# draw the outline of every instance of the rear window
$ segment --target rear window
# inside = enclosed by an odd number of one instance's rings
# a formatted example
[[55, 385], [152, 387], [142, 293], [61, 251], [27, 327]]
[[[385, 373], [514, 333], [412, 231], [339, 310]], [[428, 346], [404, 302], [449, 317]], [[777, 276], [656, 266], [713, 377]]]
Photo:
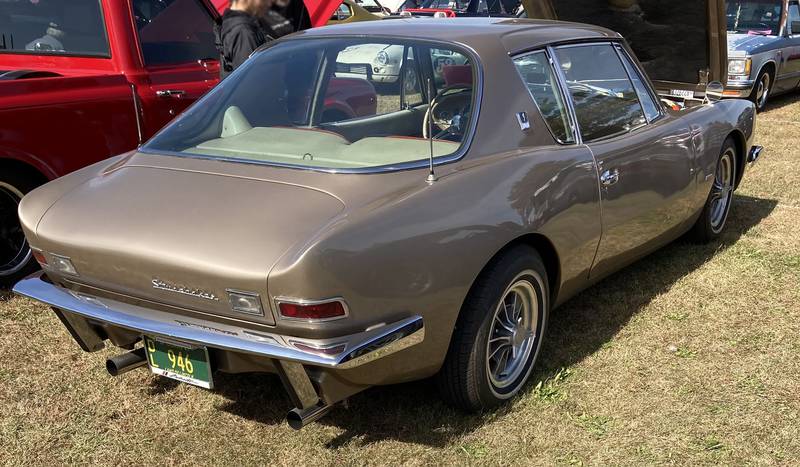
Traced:
[[57, 55], [109, 56], [109, 48], [100, 4], [98, 0], [2, 0], [0, 4], [0, 53], [8, 52]]
[[443, 158], [457, 154], [473, 128], [474, 82], [476, 73], [465, 52], [446, 45], [412, 41], [359, 38], [329, 39], [302, 39], [276, 43], [268, 49], [255, 55], [214, 90], [148, 143], [143, 149], [149, 151], [324, 169], [357, 169], [388, 168], [429, 159], [432, 144], [434, 157]]

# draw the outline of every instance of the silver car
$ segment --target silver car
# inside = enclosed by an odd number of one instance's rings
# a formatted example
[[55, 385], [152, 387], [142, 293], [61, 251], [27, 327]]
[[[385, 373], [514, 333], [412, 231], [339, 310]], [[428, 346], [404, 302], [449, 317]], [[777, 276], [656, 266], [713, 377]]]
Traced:
[[726, 97], [748, 98], [755, 103], [759, 111], [765, 107], [771, 95], [794, 90], [800, 82], [800, 3], [796, 0], [731, 0], [727, 3], [728, 45], [728, 79], [725, 93]]

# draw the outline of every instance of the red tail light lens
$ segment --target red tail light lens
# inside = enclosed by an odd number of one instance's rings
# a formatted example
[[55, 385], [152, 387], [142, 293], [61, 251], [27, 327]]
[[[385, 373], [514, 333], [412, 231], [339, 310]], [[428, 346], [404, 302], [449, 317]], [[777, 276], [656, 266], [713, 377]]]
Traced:
[[48, 265], [47, 260], [45, 256], [42, 251], [34, 249], [30, 250], [32, 251], [33, 256], [37, 262], [41, 265]]
[[345, 305], [340, 301], [331, 301], [331, 302], [308, 304], [295, 303], [285, 302], [279, 303], [279, 309], [280, 315], [284, 318], [300, 320], [329, 320], [347, 317], [347, 311]]

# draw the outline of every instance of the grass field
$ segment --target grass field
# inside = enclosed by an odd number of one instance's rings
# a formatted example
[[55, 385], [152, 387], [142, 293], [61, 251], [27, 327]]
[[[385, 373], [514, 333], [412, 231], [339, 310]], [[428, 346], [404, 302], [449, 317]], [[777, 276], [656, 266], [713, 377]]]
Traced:
[[473, 463], [586, 465], [591, 464], [800, 464], [800, 137], [800, 95], [776, 99], [770, 109], [759, 117], [758, 142], [767, 148], [763, 159], [748, 175], [736, 197], [727, 232], [722, 242], [702, 247], [678, 242], [613, 276], [567, 303], [555, 314], [539, 366], [524, 394], [503, 410], [483, 416], [467, 416], [442, 404], [429, 382], [371, 389], [302, 432], [294, 432], [283, 422], [290, 404], [275, 377], [247, 375], [217, 375], [215, 393], [172, 383], [140, 370], [114, 379], [106, 374], [103, 360], [114, 352], [82, 353], [50, 310], [0, 291], [0, 463], [19, 464], [85, 463], [124, 464], [420, 464]]

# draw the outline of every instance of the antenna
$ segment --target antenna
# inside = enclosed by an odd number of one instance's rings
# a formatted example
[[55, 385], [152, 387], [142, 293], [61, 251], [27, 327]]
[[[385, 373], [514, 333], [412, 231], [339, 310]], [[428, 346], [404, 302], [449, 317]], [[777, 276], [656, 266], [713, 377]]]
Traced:
[[431, 184], [437, 180], [434, 170], [434, 152], [433, 129], [433, 106], [435, 99], [433, 96], [433, 85], [431, 80], [429, 77], [427, 80], [429, 106], [427, 114], [428, 135], [430, 148], [429, 159], [429, 174], [426, 181]]

